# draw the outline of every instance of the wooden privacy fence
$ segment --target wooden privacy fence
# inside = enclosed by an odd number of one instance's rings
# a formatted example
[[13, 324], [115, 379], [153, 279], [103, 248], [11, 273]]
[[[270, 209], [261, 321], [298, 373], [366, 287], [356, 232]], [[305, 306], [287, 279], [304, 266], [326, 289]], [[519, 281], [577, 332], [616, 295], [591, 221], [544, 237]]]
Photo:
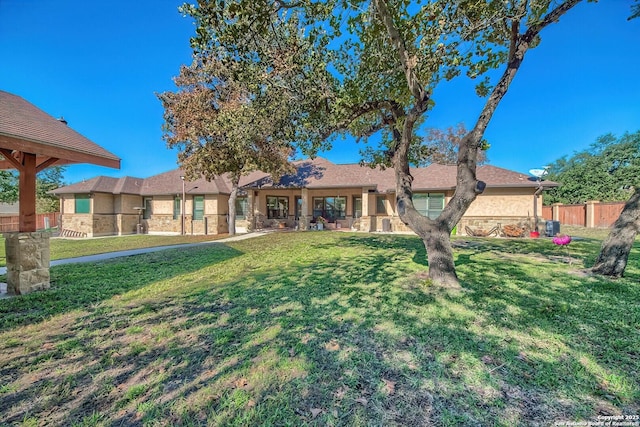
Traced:
[[608, 228], [614, 224], [624, 207], [625, 202], [603, 202], [591, 201], [584, 204], [569, 205], [559, 204], [554, 204], [551, 206], [544, 206], [542, 210], [542, 217], [546, 220], [554, 220], [566, 225], [572, 225], [589, 227], [594, 228]]
[[594, 215], [595, 227], [610, 227], [617, 219], [624, 208], [625, 202], [612, 202], [608, 203], [599, 203], [594, 206], [595, 210]]
[[[36, 226], [38, 230], [49, 228], [57, 227], [58, 221], [59, 213], [46, 213], [42, 214], [37, 214]], [[0, 232], [15, 232], [19, 230], [19, 216], [0, 216]]]
[[559, 214], [557, 219], [561, 224], [568, 225], [587, 226], [586, 213], [586, 204], [582, 205], [565, 205], [559, 208]]

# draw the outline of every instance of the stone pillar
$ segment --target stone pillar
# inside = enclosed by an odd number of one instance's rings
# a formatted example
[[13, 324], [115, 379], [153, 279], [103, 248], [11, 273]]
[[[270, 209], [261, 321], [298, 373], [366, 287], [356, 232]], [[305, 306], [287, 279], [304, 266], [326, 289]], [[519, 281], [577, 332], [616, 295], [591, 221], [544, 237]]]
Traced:
[[257, 202], [257, 191], [250, 189], [247, 191], [248, 213], [247, 217], [248, 225], [247, 231], [251, 232], [256, 230], [256, 224]]
[[23, 295], [35, 291], [50, 288], [50, 247], [49, 242], [50, 234], [45, 232], [4, 233], [5, 242], [7, 273], [7, 294]]
[[594, 228], [595, 226], [595, 204], [599, 203], [600, 202], [595, 200], [591, 200], [586, 202], [586, 222], [585, 224], [587, 228]]
[[308, 208], [310, 204], [309, 201], [309, 193], [307, 188], [301, 188], [301, 212], [299, 220], [299, 230], [303, 231], [307, 231], [309, 227], [310, 221], [308, 214]]

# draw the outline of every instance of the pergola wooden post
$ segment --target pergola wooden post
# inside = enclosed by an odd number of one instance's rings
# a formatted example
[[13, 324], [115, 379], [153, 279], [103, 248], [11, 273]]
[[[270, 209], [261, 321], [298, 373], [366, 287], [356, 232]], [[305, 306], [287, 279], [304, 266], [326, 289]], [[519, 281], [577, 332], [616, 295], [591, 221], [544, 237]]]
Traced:
[[49, 288], [49, 237], [47, 233], [38, 233], [36, 222], [36, 174], [49, 166], [79, 163], [88, 163], [116, 168], [120, 168], [120, 159], [67, 126], [66, 122], [54, 118], [18, 96], [0, 90], [0, 169], [16, 169], [19, 174], [19, 231], [15, 233], [6, 233], [7, 275], [8, 289], [10, 293], [23, 294], [33, 290]]

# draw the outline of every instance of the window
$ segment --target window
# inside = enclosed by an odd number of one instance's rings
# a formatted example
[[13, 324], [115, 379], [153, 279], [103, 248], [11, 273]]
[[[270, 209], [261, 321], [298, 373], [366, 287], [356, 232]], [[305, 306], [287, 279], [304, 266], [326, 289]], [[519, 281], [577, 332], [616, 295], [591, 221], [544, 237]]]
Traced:
[[289, 205], [288, 207], [289, 198], [285, 197], [267, 196], [267, 217], [270, 219], [285, 219], [288, 217]]
[[417, 193], [413, 195], [413, 199], [414, 206], [419, 213], [432, 219], [435, 219], [441, 213], [444, 208], [444, 203], [445, 199], [444, 194], [432, 193]]
[[335, 221], [337, 219], [344, 219], [346, 215], [346, 197], [317, 197], [313, 199], [313, 217], [316, 218], [320, 216], [331, 222]]
[[236, 218], [239, 219], [245, 219], [247, 218], [248, 210], [248, 201], [247, 197], [237, 197], [235, 202], [236, 214]]
[[362, 198], [360, 197], [355, 197], [354, 195], [353, 202], [353, 217], [356, 218], [360, 218], [362, 215]]
[[144, 207], [143, 214], [143, 219], [148, 219], [151, 217], [152, 211], [152, 198], [145, 197], [143, 200]]
[[302, 216], [302, 200], [301, 196], [295, 196], [295, 219], [297, 220], [301, 218]]
[[386, 203], [386, 196], [381, 195], [377, 195], [379, 196], [376, 196], [376, 213], [379, 214], [387, 214]]
[[173, 214], [173, 219], [176, 220], [181, 218], [182, 208], [182, 201], [180, 197], [175, 197], [174, 199]]
[[76, 194], [75, 197], [75, 213], [90, 213], [90, 198], [89, 194]]
[[193, 220], [202, 220], [204, 216], [204, 196], [194, 196], [193, 199]]

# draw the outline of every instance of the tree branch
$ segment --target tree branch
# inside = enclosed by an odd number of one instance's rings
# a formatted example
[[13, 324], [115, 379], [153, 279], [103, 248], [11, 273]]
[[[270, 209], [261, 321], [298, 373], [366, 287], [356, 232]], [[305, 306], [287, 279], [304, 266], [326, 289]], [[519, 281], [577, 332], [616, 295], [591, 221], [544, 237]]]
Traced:
[[511, 45], [509, 56], [509, 61], [506, 69], [488, 99], [472, 131], [480, 140], [499, 103], [506, 93], [518, 70], [530, 45], [531, 41], [547, 26], [556, 21], [565, 13], [577, 4], [583, 0], [567, 0], [547, 14], [541, 21], [528, 28], [523, 35], [513, 32], [514, 28], [512, 23]]
[[416, 57], [412, 58], [406, 48], [405, 42], [393, 21], [391, 13], [384, 0], [374, 0], [375, 7], [387, 31], [392, 43], [396, 49], [400, 61], [403, 67], [408, 86], [411, 92], [416, 99], [416, 104], [423, 104], [428, 100], [429, 96], [420, 82], [415, 72], [416, 64]]
[[[364, 103], [359, 106], [353, 107], [351, 108], [352, 114], [337, 124], [321, 134], [322, 139], [326, 139], [332, 134], [337, 131], [346, 129], [349, 125], [359, 118], [366, 114], [377, 111], [381, 112], [382, 116], [392, 120], [384, 124], [386, 125], [391, 124], [394, 119], [396, 121], [403, 115], [403, 111], [399, 104], [392, 100], [384, 100], [380, 101], [369, 101]], [[386, 116], [382, 113], [385, 110], [391, 111], [392, 117]], [[378, 130], [382, 128], [382, 125]]]

